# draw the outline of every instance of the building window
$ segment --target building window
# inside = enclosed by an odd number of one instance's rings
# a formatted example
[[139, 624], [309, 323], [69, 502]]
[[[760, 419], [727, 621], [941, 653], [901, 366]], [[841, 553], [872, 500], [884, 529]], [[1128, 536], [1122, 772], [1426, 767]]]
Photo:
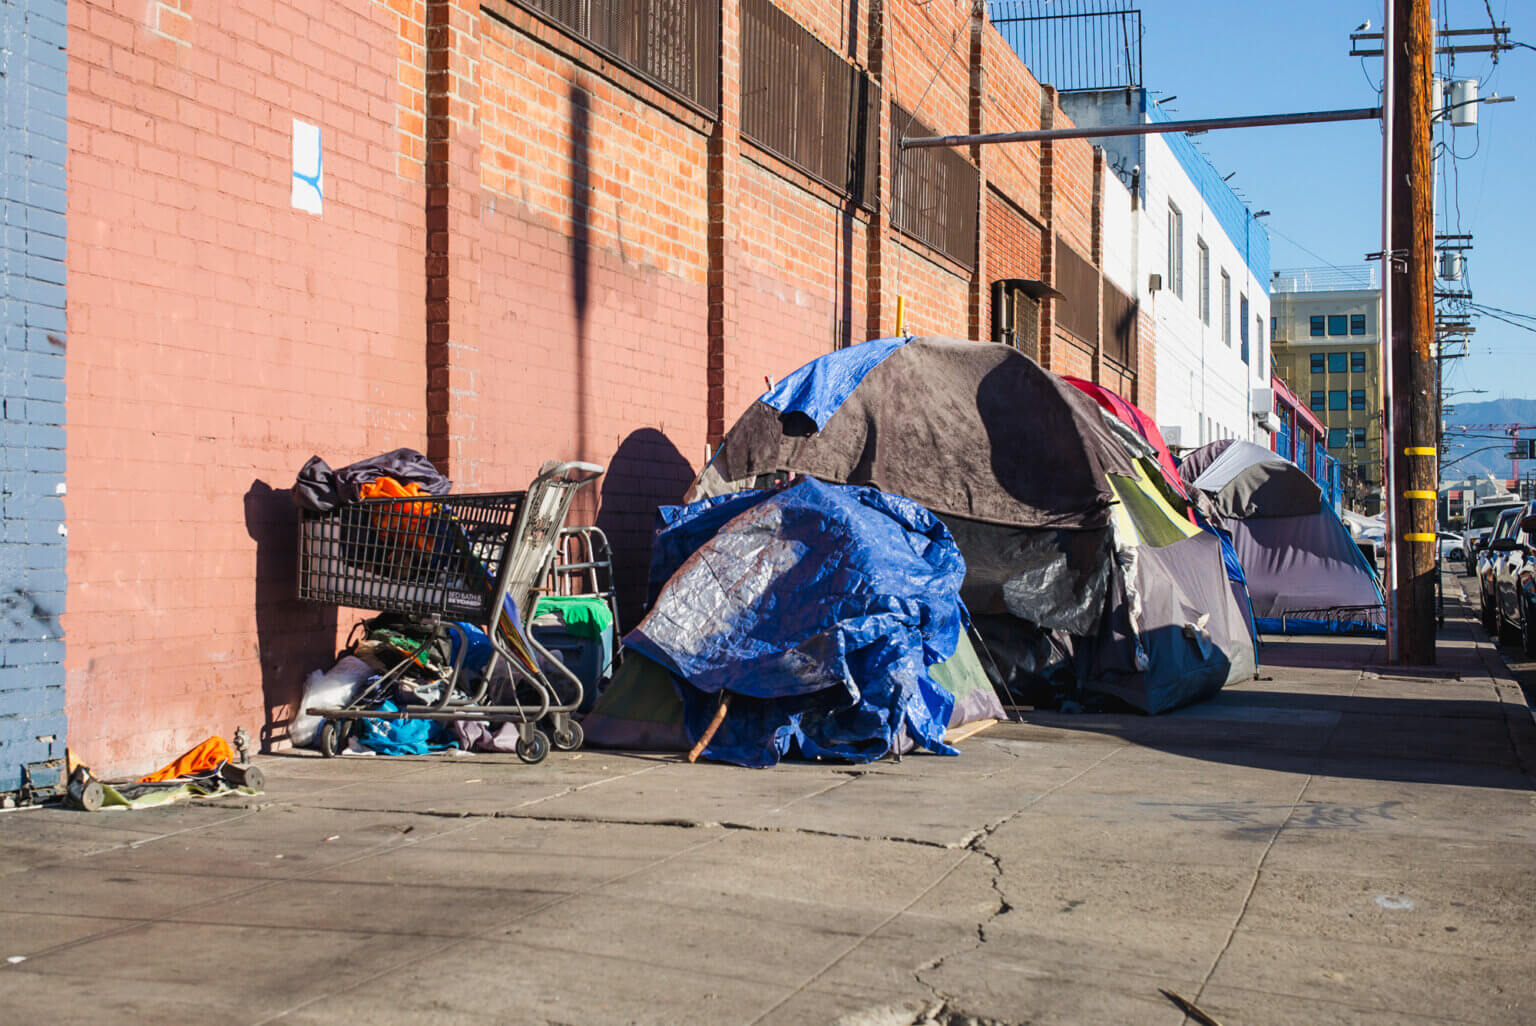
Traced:
[[1322, 390], [1311, 390], [1309, 408], [1314, 411], [1322, 411], [1325, 407], [1325, 392]]
[[1240, 295], [1239, 304], [1239, 323], [1241, 350], [1241, 358], [1245, 364], [1250, 363], [1249, 314], [1249, 305], [1247, 295]]
[[1310, 358], [1310, 369], [1312, 374], [1320, 374], [1325, 373], [1326, 367], [1326, 358], [1325, 354], [1319, 353], [1313, 353]]
[[1347, 392], [1344, 390], [1330, 390], [1328, 393], [1328, 408], [1331, 410], [1345, 410], [1347, 407]]
[[1265, 354], [1265, 343], [1262, 317], [1255, 317], [1255, 343], [1256, 365], [1262, 372], [1266, 371], [1268, 366]]
[[878, 201], [878, 163], [876, 156], [881, 88], [768, 0], [743, 0], [741, 7], [741, 134], [866, 208]]
[[1357, 427], [1353, 429], [1353, 443], [1355, 448], [1364, 449], [1367, 447], [1366, 428], [1362, 427]]
[[1364, 314], [1352, 314], [1350, 317], [1350, 335], [1364, 335], [1366, 332], [1366, 319]]
[[1364, 373], [1366, 369], [1366, 353], [1357, 351], [1349, 354], [1350, 358], [1350, 370], [1354, 373]]
[[1315, 315], [1310, 317], [1310, 333], [1311, 337], [1325, 337], [1325, 317], [1321, 315]]
[[951, 148], [901, 149], [900, 138], [904, 135], [936, 135], [935, 131], [893, 101], [891, 108], [892, 124], [905, 130], [892, 129], [891, 143], [892, 189], [892, 223], [899, 231], [935, 249], [969, 270], [975, 266], [977, 243], [977, 213], [979, 190], [979, 171], [961, 151]]
[[1231, 280], [1229, 274], [1223, 269], [1220, 274], [1221, 282], [1221, 296], [1222, 342], [1230, 348], [1232, 344], [1231, 319]]
[[1208, 247], [1204, 240], [1197, 236], [1199, 290], [1199, 304], [1201, 320], [1207, 327], [1211, 322], [1210, 269], [1210, 256]]
[[1347, 370], [1347, 353], [1337, 352], [1327, 354], [1328, 369], [1330, 374], [1344, 374]]
[[559, 0], [515, 0], [570, 33], [672, 94], [713, 114], [719, 109], [720, 4], [695, 0], [674, 0], [668, 3], [646, 4], [626, 3], [613, 10], [593, 10], [597, 5]]
[[1272, 316], [1271, 319], [1270, 337], [1272, 341], [1279, 333], [1278, 324], [1278, 317]]
[[1347, 428], [1332, 428], [1328, 430], [1327, 441], [1327, 447], [1330, 449], [1341, 449], [1347, 447], [1349, 438], [1349, 433]]
[[1177, 206], [1170, 202], [1168, 213], [1168, 269], [1170, 286], [1176, 297], [1183, 299], [1183, 215]]
[[1329, 315], [1327, 318], [1327, 332], [1329, 336], [1342, 336], [1347, 334], [1347, 317], [1344, 315]]
[[1357, 389], [1350, 392], [1350, 409], [1357, 411], [1362, 411], [1366, 409], [1366, 397], [1365, 390], [1361, 389]]

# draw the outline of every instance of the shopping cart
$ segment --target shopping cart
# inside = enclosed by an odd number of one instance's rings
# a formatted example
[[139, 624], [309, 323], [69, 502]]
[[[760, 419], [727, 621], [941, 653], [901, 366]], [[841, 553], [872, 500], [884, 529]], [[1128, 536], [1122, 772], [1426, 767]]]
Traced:
[[[421, 618], [427, 622], [426, 639], [343, 708], [308, 707], [307, 713], [326, 718], [319, 732], [319, 749], [328, 756], [344, 751], [353, 721], [364, 718], [515, 722], [518, 730], [517, 755], [532, 764], [546, 757], [552, 740], [537, 725], [548, 718], [555, 748], [572, 751], [582, 743], [581, 727], [570, 717], [583, 698], [582, 681], [534, 639], [528, 625], [560, 547], [565, 519], [576, 492], [605, 472], [600, 465], [568, 461], [546, 468], [525, 491], [361, 500], [328, 512], [300, 511], [298, 595], [300, 599]], [[426, 670], [433, 700], [388, 711], [376, 706], [408, 672], [418, 677]], [[473, 686], [463, 673], [468, 640], [459, 622], [484, 628], [493, 648], [489, 664]], [[453, 657], [446, 669], [433, 672], [426, 651], [451, 638]], [[547, 674], [560, 674], [573, 697], [562, 701]]]

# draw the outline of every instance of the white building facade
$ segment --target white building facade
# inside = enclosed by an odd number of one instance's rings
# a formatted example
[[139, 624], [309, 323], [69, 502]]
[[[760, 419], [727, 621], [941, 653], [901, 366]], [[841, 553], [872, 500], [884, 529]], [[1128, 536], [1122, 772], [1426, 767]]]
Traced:
[[[1252, 213], [1183, 134], [1098, 137], [1092, 141], [1105, 150], [1108, 164], [1130, 193], [1129, 239], [1105, 225], [1104, 264], [1128, 264], [1133, 293], [1155, 317], [1156, 420], [1172, 448], [1188, 450], [1219, 438], [1243, 438], [1269, 446], [1276, 426], [1270, 384], [1269, 239]], [[1144, 89], [1063, 92], [1060, 104], [1080, 127], [1167, 120], [1149, 105]], [[1123, 246], [1125, 257], [1111, 255]]]

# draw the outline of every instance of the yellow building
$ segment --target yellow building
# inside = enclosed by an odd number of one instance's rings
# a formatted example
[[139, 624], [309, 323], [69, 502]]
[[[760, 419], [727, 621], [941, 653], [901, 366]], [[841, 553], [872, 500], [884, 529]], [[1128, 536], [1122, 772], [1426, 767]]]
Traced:
[[1380, 294], [1374, 267], [1357, 269], [1321, 268], [1274, 271], [1270, 285], [1274, 369], [1327, 426], [1327, 450], [1343, 467], [1345, 505], [1368, 516], [1381, 513], [1383, 488], [1383, 394], [1381, 369]]

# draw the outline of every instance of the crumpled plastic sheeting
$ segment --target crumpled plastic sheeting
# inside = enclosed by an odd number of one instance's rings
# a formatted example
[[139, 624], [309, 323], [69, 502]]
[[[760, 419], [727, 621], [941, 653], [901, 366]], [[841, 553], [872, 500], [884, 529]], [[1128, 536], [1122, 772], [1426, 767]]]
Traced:
[[927, 671], [954, 653], [966, 616], [958, 595], [966, 566], [947, 529], [934, 515], [910, 500], [863, 486], [830, 485], [807, 477], [781, 490], [722, 497], [665, 512], [653, 555], [653, 575], [687, 551], [646, 617], [625, 639], [627, 645], [677, 674], [689, 738], [699, 739], [716, 710], [720, 692], [730, 692], [729, 711], [704, 756], [748, 766], [771, 766], [793, 750], [808, 758], [830, 756], [864, 763], [886, 755], [904, 725], [921, 745], [937, 753], [956, 754], [943, 740], [954, 699]]

